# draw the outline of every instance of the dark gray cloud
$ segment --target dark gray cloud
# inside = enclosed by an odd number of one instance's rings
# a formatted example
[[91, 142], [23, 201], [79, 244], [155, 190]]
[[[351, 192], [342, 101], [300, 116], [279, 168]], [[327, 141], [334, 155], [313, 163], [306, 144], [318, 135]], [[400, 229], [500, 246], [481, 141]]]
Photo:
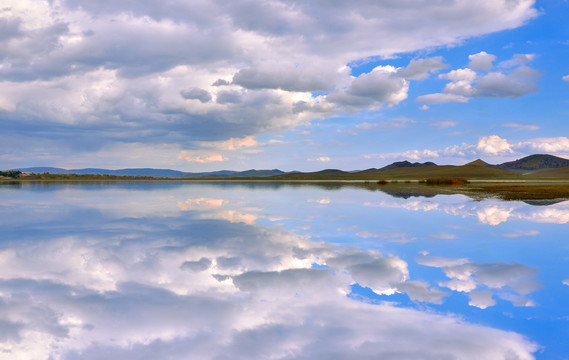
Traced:
[[18, 18], [0, 18], [0, 42], [4, 42], [13, 38], [20, 37], [23, 33], [20, 28], [22, 21]]
[[269, 71], [265, 71], [253, 68], [243, 69], [236, 73], [233, 78], [233, 83], [249, 89], [280, 89], [288, 91], [297, 91], [304, 92], [309, 91], [313, 92], [320, 91], [326, 91], [330, 89], [332, 79], [327, 77], [316, 69], [297, 69], [299, 68], [287, 69], [279, 68], [278, 65]]
[[422, 79], [427, 78], [429, 74], [449, 67], [444, 63], [442, 57], [438, 57], [429, 58], [423, 59], [411, 60], [407, 67], [398, 69], [397, 75], [409, 79]]
[[216, 101], [220, 104], [238, 104], [242, 102], [242, 93], [237, 91], [222, 91], [218, 93]]
[[204, 271], [208, 269], [211, 265], [212, 263], [210, 259], [204, 258], [199, 259], [201, 260], [195, 261], [186, 261], [179, 267], [183, 270], [196, 271]]
[[203, 89], [195, 88], [191, 88], [193, 89], [183, 90], [179, 94], [185, 99], [195, 99], [200, 101], [203, 103], [207, 103], [207, 102], [211, 101], [212, 97], [210, 93], [207, 91]]
[[523, 66], [515, 69], [515, 70], [508, 74], [497, 72], [490, 73], [477, 80], [476, 87], [476, 96], [503, 98], [506, 97], [511, 97], [516, 98], [540, 91], [536, 83], [541, 74], [539, 72], [528, 67]]

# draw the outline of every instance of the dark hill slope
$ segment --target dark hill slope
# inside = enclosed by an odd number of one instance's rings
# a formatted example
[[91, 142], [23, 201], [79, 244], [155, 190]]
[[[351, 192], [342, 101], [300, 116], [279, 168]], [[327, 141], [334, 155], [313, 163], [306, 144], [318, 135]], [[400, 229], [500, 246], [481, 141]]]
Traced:
[[493, 166], [480, 159], [478, 159], [463, 165], [466, 166], [481, 166], [490, 167]]
[[403, 180], [407, 179], [412, 180], [421, 180], [429, 178], [437, 178], [448, 177], [474, 179], [524, 179], [521, 175], [509, 171], [497, 169], [491, 167], [477, 166], [473, 165], [467, 166], [456, 166], [447, 165], [443, 166], [405, 167], [387, 170], [375, 170], [369, 169], [361, 172], [351, 173], [338, 170], [326, 170], [318, 172], [293, 174], [285, 174], [280, 176], [272, 177], [270, 179], [287, 180], [345, 180], [349, 179], [358, 180]]
[[562, 167], [564, 168], [547, 169], [534, 171], [529, 173], [524, 176], [529, 179], [540, 179], [563, 180], [569, 180], [569, 167]]
[[501, 169], [512, 171], [521, 172], [528, 172], [535, 171], [543, 169], [553, 169], [560, 168], [569, 167], [569, 160], [551, 155], [543, 154], [535, 154], [514, 161], [508, 162], [503, 163], [494, 167]]
[[395, 162], [391, 164], [381, 168], [378, 170], [389, 170], [401, 168], [411, 168], [420, 167], [434, 166], [438, 165], [432, 162], [419, 163], [419, 162], [412, 163], [408, 161], [398, 161], [400, 162]]
[[473, 179], [521, 179], [522, 176], [506, 170], [497, 169], [490, 167], [471, 165], [458, 166], [447, 165], [443, 166], [432, 166], [409, 168], [401, 168], [381, 171], [365, 174], [369, 176], [374, 176], [379, 179], [423, 179], [430, 178], [451, 177]]

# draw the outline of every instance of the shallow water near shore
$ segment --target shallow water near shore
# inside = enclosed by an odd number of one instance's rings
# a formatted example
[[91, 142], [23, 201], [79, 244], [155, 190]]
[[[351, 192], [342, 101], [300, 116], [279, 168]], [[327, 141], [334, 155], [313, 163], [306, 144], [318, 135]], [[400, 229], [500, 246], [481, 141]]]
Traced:
[[553, 199], [514, 201], [443, 190], [355, 185], [242, 182], [167, 182], [155, 182], [3, 184], [0, 188], [0, 359], [240, 359], [468, 358], [475, 359], [561, 359], [569, 357], [566, 341], [569, 337], [569, 201]]

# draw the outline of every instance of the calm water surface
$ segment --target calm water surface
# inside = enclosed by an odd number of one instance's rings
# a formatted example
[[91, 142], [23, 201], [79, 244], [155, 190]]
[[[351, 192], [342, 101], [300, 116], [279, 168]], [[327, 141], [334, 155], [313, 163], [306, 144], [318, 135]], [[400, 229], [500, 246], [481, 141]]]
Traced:
[[569, 202], [543, 203], [506, 202], [490, 199], [477, 202], [463, 195], [414, 196], [405, 198], [355, 187], [309, 186], [263, 183], [223, 183], [139, 182], [103, 184], [34, 184], [0, 185], [0, 359], [457, 359], [565, 359], [569, 357]]

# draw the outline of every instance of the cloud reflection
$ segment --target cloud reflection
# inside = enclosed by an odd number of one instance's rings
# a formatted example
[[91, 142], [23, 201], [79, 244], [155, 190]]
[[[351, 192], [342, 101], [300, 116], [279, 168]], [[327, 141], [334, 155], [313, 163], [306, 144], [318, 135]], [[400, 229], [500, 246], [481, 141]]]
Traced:
[[[187, 196], [178, 206], [178, 216], [163, 217], [163, 212], [176, 213], [163, 202], [172, 203], [172, 197], [160, 192], [121, 194], [114, 199], [101, 200], [98, 192], [84, 192], [79, 188], [63, 193], [46, 194], [49, 212], [40, 212], [13, 227], [3, 224], [0, 229], [19, 236], [6, 237], [1, 241], [0, 262], [0, 357], [27, 359], [106, 359], [145, 358], [256, 359], [451, 358], [532, 359], [537, 346], [519, 334], [468, 323], [458, 316], [404, 307], [393, 303], [373, 304], [346, 296], [355, 282], [380, 294], [406, 293], [412, 301], [440, 304], [449, 293], [414, 277], [403, 257], [378, 251], [330, 244], [277, 226], [260, 226], [254, 217], [235, 215], [248, 213], [236, 201], [204, 196]], [[441, 267], [450, 280], [473, 280], [476, 286], [521, 303], [537, 286], [533, 278], [537, 270], [517, 263], [474, 264], [467, 260], [423, 257], [424, 265]], [[45, 206], [21, 203], [26, 209], [0, 206], [0, 215], [20, 214]], [[491, 302], [486, 294], [470, 291], [471, 302], [481, 307]], [[127, 203], [136, 208], [143, 204], [156, 204], [144, 210], [121, 211]]]
[[450, 215], [465, 217], [476, 217], [480, 223], [495, 226], [505, 222], [516, 220], [520, 220], [538, 223], [543, 223], [564, 224], [569, 223], [569, 201], [561, 202], [543, 207], [530, 206], [522, 202], [506, 202], [490, 199], [483, 200], [479, 202], [475, 202], [465, 196], [457, 195], [458, 196], [437, 197], [438, 202], [428, 198], [414, 199], [410, 201], [403, 201], [385, 200], [377, 202], [365, 202], [363, 206], [390, 208], [402, 208], [411, 211], [421, 211], [425, 212], [436, 211], [440, 211]]
[[438, 284], [442, 287], [446, 287], [454, 291], [468, 293], [470, 297], [469, 305], [476, 306], [483, 309], [496, 304], [492, 297], [494, 293], [503, 299], [511, 302], [516, 306], [535, 306], [536, 304], [525, 296], [541, 287], [540, 282], [536, 279], [539, 270], [516, 262], [509, 263], [499, 262], [477, 264], [464, 259], [448, 259], [440, 257], [423, 256], [416, 259], [419, 264], [426, 266], [441, 268], [449, 280]]

